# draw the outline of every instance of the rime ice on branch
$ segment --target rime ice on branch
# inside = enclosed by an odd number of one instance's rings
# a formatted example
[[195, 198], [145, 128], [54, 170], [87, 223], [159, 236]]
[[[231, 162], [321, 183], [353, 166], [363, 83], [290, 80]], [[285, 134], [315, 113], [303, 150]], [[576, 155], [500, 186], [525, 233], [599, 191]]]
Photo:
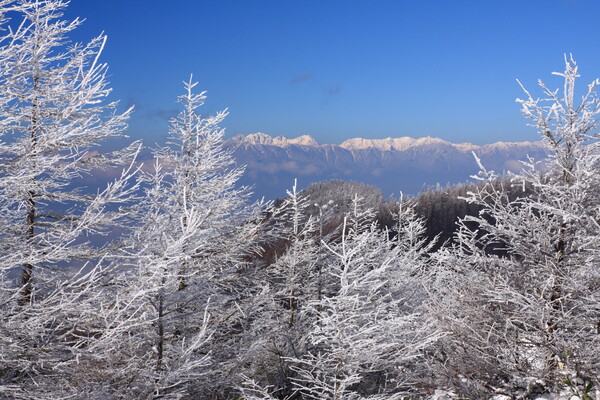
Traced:
[[596, 91], [598, 79], [588, 86], [580, 101], [576, 100], [577, 64], [571, 59], [565, 59], [565, 72], [556, 74], [564, 79], [563, 91], [551, 90], [540, 81], [544, 97], [538, 100], [525, 90], [526, 98], [518, 100], [526, 117], [532, 120], [545, 142], [551, 156], [545, 165], [531, 159], [525, 162], [523, 172], [511, 176], [510, 184], [523, 190], [519, 197], [511, 199], [507, 188], [495, 182], [495, 174], [482, 168], [479, 178], [483, 183], [465, 198], [482, 209], [479, 215], [460, 220], [456, 246], [446, 259], [445, 284], [437, 310], [441, 325], [451, 333], [440, 354], [438, 375], [450, 374], [464, 378], [453, 382], [466, 394], [477, 397], [507, 389], [507, 382], [529, 394], [532, 390], [557, 391], [565, 378], [573, 375], [589, 383], [600, 375], [600, 360], [594, 351], [600, 344], [600, 337], [597, 332], [600, 298], [600, 276], [597, 266], [600, 259], [600, 212], [599, 137], [596, 131], [600, 106]]
[[[2, 363], [0, 394], [16, 398], [26, 389], [26, 397], [50, 398], [49, 391], [67, 389], [70, 374], [87, 335], [92, 334], [86, 319], [91, 315], [100, 272], [99, 260], [109, 254], [111, 246], [106, 238], [100, 239], [105, 245], [92, 245], [90, 238], [104, 235], [122, 226], [129, 215], [123, 205], [129, 201], [137, 185], [127, 183], [135, 172], [133, 161], [139, 146], [135, 143], [123, 150], [108, 154], [98, 154], [99, 146], [108, 139], [123, 135], [131, 109], [117, 113], [117, 102], [109, 102], [110, 89], [107, 82], [107, 65], [99, 61], [107, 36], [100, 35], [86, 44], [71, 43], [67, 37], [82, 23], [77, 19], [69, 22], [61, 19], [68, 2], [59, 0], [35, 1], [1, 1], [2, 29], [0, 40], [0, 227], [0, 304]], [[94, 193], [86, 193], [73, 184], [93, 171], [108, 167], [116, 176], [113, 182]], [[51, 370], [56, 377], [51, 381], [39, 377]], [[71, 268], [86, 266], [77, 274]], [[20, 277], [16, 283], [11, 277], [18, 273]]]

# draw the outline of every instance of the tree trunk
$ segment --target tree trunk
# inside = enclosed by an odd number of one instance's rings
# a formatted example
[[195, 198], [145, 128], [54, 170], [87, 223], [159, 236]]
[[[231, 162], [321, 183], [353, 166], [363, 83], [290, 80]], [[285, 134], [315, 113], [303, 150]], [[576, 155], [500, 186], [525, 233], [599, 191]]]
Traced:
[[[34, 99], [32, 105], [31, 128], [30, 138], [31, 140], [31, 154], [33, 167], [35, 170], [36, 155], [39, 131], [39, 120], [38, 116], [39, 110], [39, 100], [37, 94], [39, 90], [39, 81], [38, 77], [34, 77], [33, 84]], [[35, 236], [36, 208], [35, 198], [36, 194], [33, 190], [28, 191], [26, 224], [27, 228], [26, 233], [26, 239], [29, 243], [29, 246], [33, 246], [33, 240]], [[32, 300], [32, 286], [33, 264], [27, 263], [23, 265], [21, 284], [23, 296], [21, 300], [23, 305], [29, 304]], [[35, 174], [32, 179], [35, 184]]]

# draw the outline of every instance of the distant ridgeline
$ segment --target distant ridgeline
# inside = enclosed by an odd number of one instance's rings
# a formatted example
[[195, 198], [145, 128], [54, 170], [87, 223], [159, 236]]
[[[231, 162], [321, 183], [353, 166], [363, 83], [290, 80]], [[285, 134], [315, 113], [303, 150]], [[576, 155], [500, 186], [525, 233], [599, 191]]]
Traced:
[[427, 137], [418, 139], [408, 137], [379, 139], [368, 139], [356, 138], [347, 140], [340, 144], [320, 144], [308, 135], [290, 139], [281, 136], [273, 137], [263, 133], [237, 135], [224, 143], [232, 151], [239, 165], [246, 165], [246, 171], [240, 183], [254, 186], [255, 197], [269, 199], [282, 198], [297, 177], [300, 189], [314, 182], [331, 179], [352, 180], [366, 183], [380, 187], [385, 196], [396, 195], [401, 191], [407, 194], [416, 194], [424, 188], [439, 184], [443, 185], [468, 181], [479, 169], [472, 153], [476, 153], [486, 168], [500, 173], [520, 170], [520, 161], [531, 157], [537, 161], [547, 157], [543, 142], [501, 142], [480, 146], [469, 143], [454, 144], [438, 138]]

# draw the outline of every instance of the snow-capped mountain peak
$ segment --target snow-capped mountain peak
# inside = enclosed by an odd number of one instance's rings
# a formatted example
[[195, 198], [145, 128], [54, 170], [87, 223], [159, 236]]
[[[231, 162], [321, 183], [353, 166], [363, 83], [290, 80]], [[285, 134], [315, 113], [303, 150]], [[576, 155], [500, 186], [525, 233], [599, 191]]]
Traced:
[[384, 151], [404, 151], [412, 147], [435, 144], [448, 145], [452, 144], [441, 139], [428, 136], [429, 137], [420, 138], [416, 139], [411, 137], [407, 137], [378, 139], [371, 139], [355, 138], [349, 139], [340, 144], [340, 147], [350, 150], [359, 150], [372, 148]]
[[291, 145], [310, 146], [319, 146], [319, 143], [309, 135], [302, 135], [295, 138], [289, 138], [282, 136], [273, 137], [265, 133], [259, 132], [243, 136], [245, 135], [238, 135], [231, 139], [231, 141], [241, 144], [252, 145], [265, 145], [281, 147], [286, 147]]
[[295, 138], [289, 139], [283, 136], [279, 136], [274, 139], [274, 143], [283, 147], [294, 144], [294, 145], [313, 146], [318, 146], [319, 144], [314, 138], [309, 135], [303, 135]]
[[243, 137], [240, 138], [243, 143], [261, 145], [273, 145], [273, 138], [269, 135], [261, 132], [257, 132], [257, 133], [250, 134], [246, 136], [238, 135]]

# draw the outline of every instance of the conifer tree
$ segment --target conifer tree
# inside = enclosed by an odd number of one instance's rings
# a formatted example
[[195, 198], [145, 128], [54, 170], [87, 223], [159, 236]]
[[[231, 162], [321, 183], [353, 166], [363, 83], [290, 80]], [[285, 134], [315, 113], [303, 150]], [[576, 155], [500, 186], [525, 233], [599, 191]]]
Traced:
[[[422, 352], [438, 338], [440, 333], [421, 312], [425, 303], [424, 291], [420, 281], [425, 275], [426, 252], [431, 248], [419, 237], [423, 232], [423, 224], [409, 207], [400, 208], [398, 216], [397, 234], [393, 237], [387, 232], [378, 230], [375, 222], [364, 224], [374, 213], [360, 207], [361, 199], [356, 197], [350, 215], [352, 223], [345, 222], [341, 228], [339, 242], [323, 243], [330, 256], [324, 255], [316, 262], [323, 263], [324, 272], [329, 276], [327, 292], [307, 302], [300, 313], [308, 328], [300, 342], [305, 346], [304, 354], [285, 359], [294, 374], [289, 374], [297, 395], [304, 399], [387, 399], [402, 398], [409, 389], [406, 383], [414, 381], [415, 376], [407, 372], [407, 367], [421, 356]], [[251, 398], [269, 398], [268, 391], [250, 380], [243, 391]]]
[[[113, 153], [102, 153], [101, 146], [106, 140], [123, 135], [131, 109], [121, 113], [116, 112], [118, 102], [109, 101], [110, 90], [107, 80], [107, 65], [99, 61], [106, 41], [106, 35], [100, 35], [86, 44], [69, 43], [69, 34], [81, 24], [82, 20], [65, 21], [61, 16], [68, 2], [61, 0], [21, 0], [0, 2], [3, 27], [0, 45], [0, 190], [0, 297], [2, 368], [0, 375], [0, 395], [18, 398], [50, 398], [73, 391], [74, 368], [88, 337], [98, 334], [88, 323], [99, 295], [97, 290], [103, 267], [102, 261], [112, 250], [111, 241], [104, 236], [126, 225], [128, 214], [124, 207], [137, 187], [128, 183], [135, 171], [133, 163], [138, 144]], [[76, 183], [91, 173], [116, 174], [116, 180], [97, 190], [84, 190]]]
[[96, 346], [107, 351], [99, 357], [110, 361], [103, 372], [106, 381], [113, 383], [104, 387], [107, 395], [119, 398], [178, 398], [191, 395], [217, 399], [230, 388], [237, 357], [243, 352], [238, 325], [243, 323], [252, 304], [245, 304], [247, 285], [245, 257], [255, 250], [255, 236], [260, 227], [260, 205], [247, 205], [248, 189], [236, 187], [236, 183], [243, 170], [234, 167], [231, 154], [222, 148], [223, 129], [219, 125], [227, 113], [223, 111], [213, 116], [203, 117], [197, 111], [206, 98], [205, 92], [194, 93], [195, 84], [191, 79], [184, 83], [185, 92], [179, 99], [183, 109], [179, 116], [171, 121], [169, 144], [154, 150], [155, 168], [140, 175], [145, 194], [136, 207], [139, 225], [119, 261], [122, 272], [111, 284], [116, 301], [114, 306], [104, 309], [105, 333]]
[[572, 59], [565, 59], [565, 72], [556, 74], [564, 79], [564, 90], [551, 90], [540, 82], [545, 98], [536, 99], [526, 91], [526, 99], [519, 100], [524, 115], [533, 121], [552, 156], [544, 165], [531, 160], [524, 163], [524, 172], [512, 176], [510, 184], [522, 188], [522, 195], [515, 199], [508, 196], [509, 188], [496, 184], [496, 175], [482, 167], [479, 178], [484, 183], [468, 195], [466, 200], [481, 207], [480, 216], [463, 218], [457, 236], [458, 245], [445, 260], [446, 268], [442, 274], [445, 288], [440, 291], [438, 311], [443, 327], [453, 333], [438, 354], [441, 367], [436, 373], [447, 376], [466, 394], [478, 397], [494, 392], [516, 392], [555, 391], [563, 380], [573, 376], [596, 384], [600, 374], [598, 357], [590, 350], [599, 347], [599, 337], [597, 330], [600, 289], [597, 265], [600, 248], [599, 210], [598, 193], [600, 186], [597, 170], [600, 153], [596, 129], [600, 105], [596, 94], [597, 80], [591, 83], [580, 101], [576, 100], [575, 84], [579, 69]]
[[42, 1], [20, 1], [8, 8], [24, 20], [14, 31], [9, 28], [3, 40], [1, 88], [0, 133], [2, 140], [0, 147], [0, 187], [3, 231], [2, 240], [6, 255], [9, 248], [11, 256], [2, 260], [3, 268], [21, 267], [22, 302], [30, 302], [35, 291], [35, 275], [39, 274], [41, 282], [49, 266], [79, 258], [88, 259], [90, 254], [99, 255], [86, 241], [78, 240], [84, 235], [103, 233], [119, 224], [125, 215], [121, 212], [109, 212], [106, 205], [126, 201], [130, 193], [124, 185], [124, 176], [97, 194], [84, 193], [78, 188], [74, 188], [73, 182], [95, 169], [119, 166], [132, 162], [132, 148], [111, 154], [98, 155], [99, 146], [108, 139], [123, 135], [131, 109], [121, 114], [116, 113], [117, 102], [106, 102], [110, 92], [106, 78], [107, 65], [98, 61], [107, 39], [103, 34], [86, 44], [69, 44], [68, 35], [82, 23], [77, 19], [70, 22], [61, 19], [62, 12], [69, 2], [59, 0]]

